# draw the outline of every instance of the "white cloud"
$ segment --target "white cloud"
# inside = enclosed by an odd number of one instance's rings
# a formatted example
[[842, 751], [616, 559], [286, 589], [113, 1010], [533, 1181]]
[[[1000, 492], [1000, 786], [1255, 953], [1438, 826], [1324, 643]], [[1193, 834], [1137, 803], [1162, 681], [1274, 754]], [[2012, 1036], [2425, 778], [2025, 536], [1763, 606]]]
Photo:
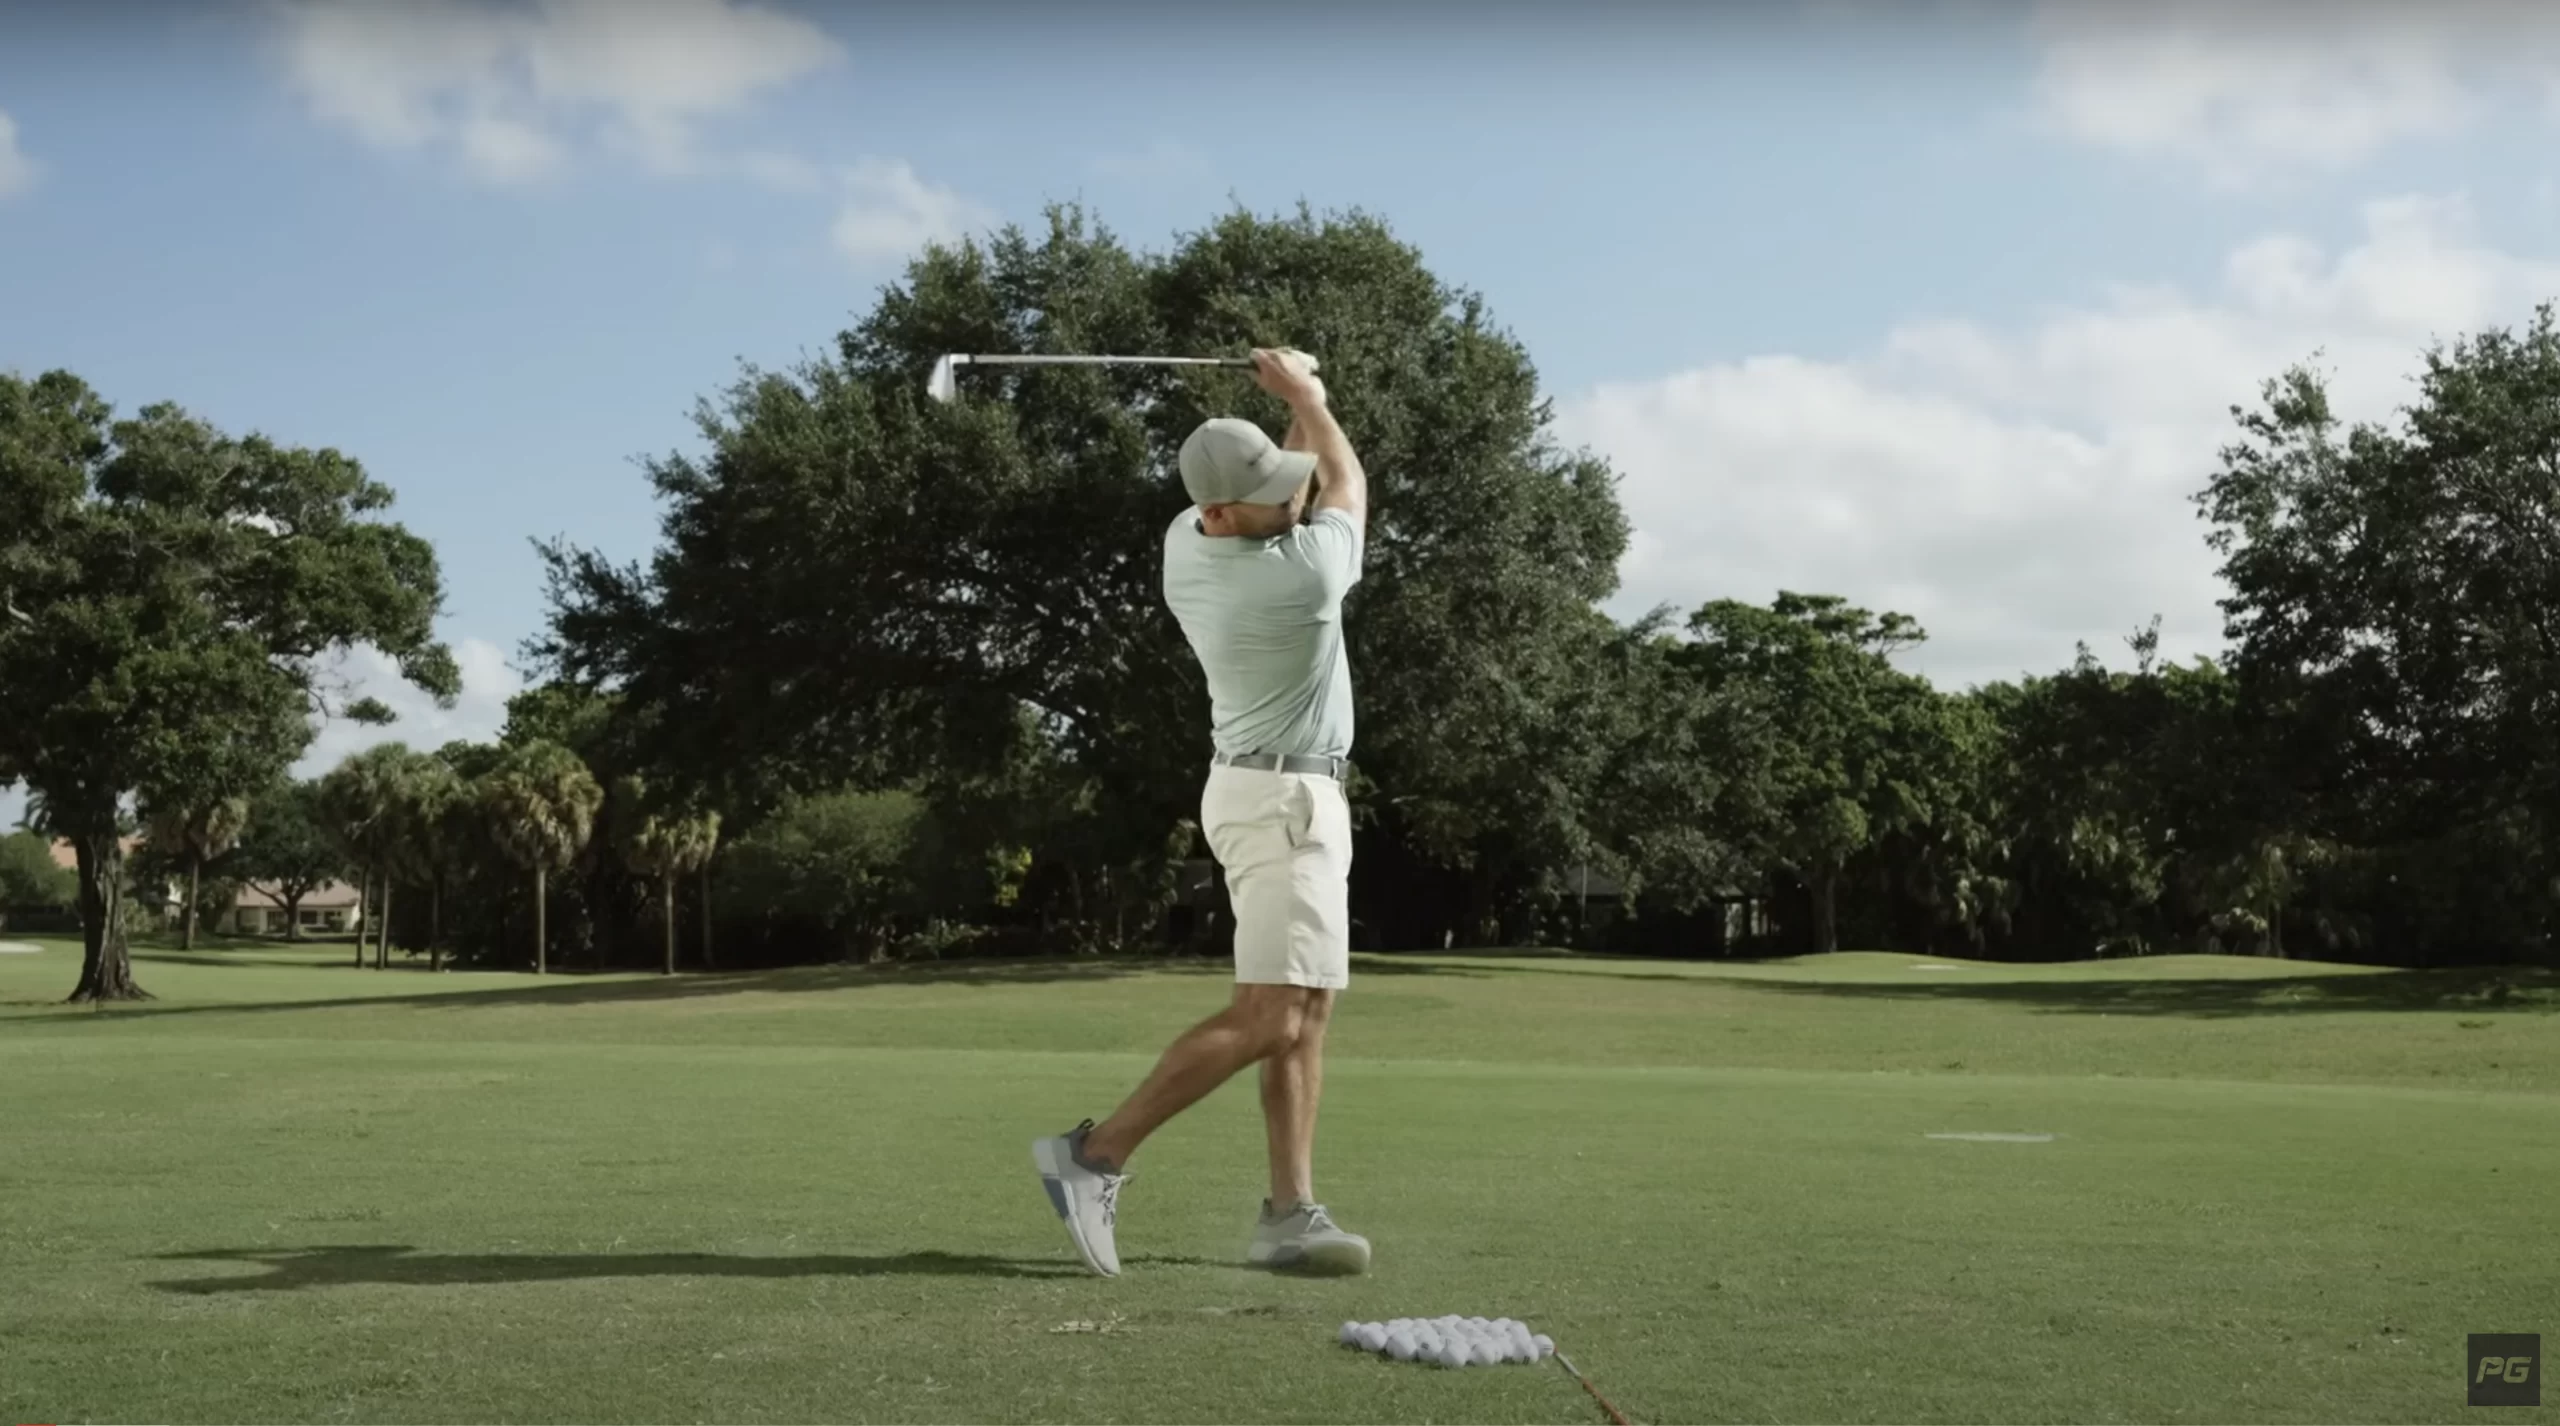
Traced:
[[949, 242], [997, 223], [995, 212], [947, 187], [927, 183], [903, 160], [863, 159], [843, 176], [845, 198], [831, 230], [837, 252], [853, 263], [864, 264], [906, 257], [931, 242]]
[[[383, 742], [400, 741], [419, 751], [431, 751], [454, 739], [492, 741], [505, 723], [507, 699], [523, 687], [522, 677], [507, 664], [500, 647], [480, 638], [462, 638], [452, 644], [464, 685], [452, 708], [438, 708], [432, 698], [404, 680], [392, 659], [369, 647], [358, 647], [330, 660], [317, 679], [326, 702], [335, 710], [365, 695], [380, 699], [398, 715], [395, 722], [380, 727], [331, 717], [318, 723], [315, 738], [292, 772], [306, 779], [322, 775], [348, 755]], [[15, 830], [25, 807], [25, 788], [0, 785], [0, 834]]]
[[1782, 587], [1915, 614], [1932, 638], [1909, 662], [1950, 686], [2062, 667], [2079, 639], [2108, 659], [2122, 656], [2121, 638], [2160, 613], [2166, 652], [2179, 657], [2220, 649], [2219, 584], [2192, 497], [2218, 468], [2217, 451], [2235, 436], [2228, 408], [2255, 404], [2262, 382], [2306, 360], [2332, 373], [2332, 396], [2349, 419], [2383, 418], [2407, 398], [2425, 346], [2473, 330], [2525, 321], [2534, 302], [2560, 294], [2560, 257], [2522, 258], [2478, 244], [2462, 200], [2406, 198], [2368, 204], [2361, 239], [2334, 255], [2285, 233], [2256, 238], [2228, 255], [2218, 292], [2201, 298], [2163, 287], [2121, 286], [2088, 307], [2052, 311], [2012, 331], [1953, 320], [1900, 326], [1862, 359], [1834, 364], [1773, 355], [1595, 391], [1558, 403], [1559, 434], [1611, 458], [1636, 535], [1623, 569], [1622, 613], [1669, 601], [1683, 612], [1715, 596], [1764, 602]]
[[2038, 7], [2030, 26], [2041, 56], [2034, 94], [2043, 120], [2068, 137], [2134, 155], [2188, 162], [2224, 185], [2248, 183], [2291, 170], [2339, 170], [2400, 140], [2449, 135], [2476, 123], [2502, 95], [2560, 91], [2560, 10], [2536, 0], [2432, 0], [2424, 5], [2365, 0], [2158, 1], [2140, 5], [2081, 0], [2054, 0]]
[[485, 639], [462, 638], [451, 645], [462, 676], [462, 691], [451, 708], [438, 708], [432, 698], [404, 680], [392, 659], [369, 647], [359, 647], [338, 658], [324, 673], [321, 684], [333, 709], [364, 696], [378, 698], [398, 716], [386, 727], [333, 718], [323, 722], [295, 773], [306, 778], [320, 775], [354, 752], [388, 741], [400, 741], [419, 751], [431, 751], [451, 740], [492, 740], [505, 723], [507, 699], [524, 687], [522, 677], [508, 665], [501, 649]]
[[31, 187], [39, 171], [38, 165], [19, 147], [17, 125], [5, 111], [0, 111], [0, 199], [8, 198]]
[[581, 142], [598, 142], [662, 172], [693, 172], [717, 164], [696, 150], [696, 127], [843, 58], [842, 46], [809, 21], [749, 0], [535, 0], [530, 6], [477, 0], [280, 0], [284, 53], [292, 85], [316, 115], [384, 148], [447, 148], [476, 176], [495, 182], [523, 182], [554, 172]]

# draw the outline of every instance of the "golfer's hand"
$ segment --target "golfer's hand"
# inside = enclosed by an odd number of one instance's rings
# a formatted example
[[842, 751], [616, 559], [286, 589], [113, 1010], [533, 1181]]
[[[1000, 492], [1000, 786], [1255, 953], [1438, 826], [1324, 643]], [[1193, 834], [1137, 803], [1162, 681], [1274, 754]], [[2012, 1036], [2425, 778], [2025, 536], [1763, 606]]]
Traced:
[[1301, 365], [1305, 355], [1288, 349], [1255, 349], [1253, 353], [1255, 380], [1262, 389], [1280, 400], [1294, 411], [1324, 405], [1327, 396], [1321, 382]]

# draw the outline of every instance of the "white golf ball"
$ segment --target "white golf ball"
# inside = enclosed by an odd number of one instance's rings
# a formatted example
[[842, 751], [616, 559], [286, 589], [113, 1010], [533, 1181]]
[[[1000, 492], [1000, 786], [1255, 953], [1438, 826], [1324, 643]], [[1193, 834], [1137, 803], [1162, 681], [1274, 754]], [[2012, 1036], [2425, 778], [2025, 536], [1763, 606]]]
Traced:
[[1389, 1335], [1386, 1344], [1386, 1352], [1397, 1361], [1411, 1361], [1417, 1353], [1417, 1343], [1408, 1332], [1398, 1331]]
[[1338, 1342], [1347, 1345], [1353, 1344], [1357, 1341], [1361, 1324], [1351, 1321], [1344, 1321], [1341, 1326], [1338, 1336]]
[[1375, 1322], [1363, 1326], [1360, 1330], [1358, 1339], [1361, 1346], [1366, 1350], [1374, 1352], [1384, 1348], [1388, 1335], [1383, 1326]]
[[1537, 1356], [1542, 1359], [1553, 1354], [1555, 1348], [1552, 1338], [1545, 1334], [1537, 1334], [1532, 1337], [1532, 1342], [1537, 1351]]
[[1437, 1359], [1443, 1367], [1458, 1368], [1469, 1365], [1470, 1355], [1464, 1348], [1455, 1344], [1448, 1344], [1443, 1347]]

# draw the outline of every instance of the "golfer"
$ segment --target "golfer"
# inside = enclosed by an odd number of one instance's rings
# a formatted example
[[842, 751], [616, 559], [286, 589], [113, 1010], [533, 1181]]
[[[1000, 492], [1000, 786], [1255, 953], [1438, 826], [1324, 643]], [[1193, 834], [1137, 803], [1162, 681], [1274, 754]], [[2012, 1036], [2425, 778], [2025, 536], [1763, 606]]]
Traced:
[[1369, 1267], [1369, 1242], [1336, 1226], [1313, 1193], [1312, 1158], [1324, 1039], [1335, 995], [1349, 983], [1348, 907], [1351, 825], [1341, 780], [1354, 736], [1351, 683], [1343, 636], [1342, 602], [1362, 570], [1368, 490], [1358, 457], [1328, 409], [1324, 388], [1291, 351], [1256, 350], [1255, 380], [1290, 409], [1292, 421], [1281, 445], [1248, 420], [1207, 420], [1186, 439], [1178, 463], [1191, 504], [1164, 533], [1164, 596], [1200, 661], [1211, 700], [1214, 751], [1201, 798], [1201, 825], [1228, 884], [1235, 915], [1233, 1002], [1174, 1041], [1145, 1080], [1109, 1118], [1033, 1144], [1045, 1189], [1083, 1260], [1095, 1273], [1117, 1275], [1116, 1202], [1131, 1154], [1159, 1127], [1249, 1065], [1260, 1063], [1270, 1182], [1247, 1258], [1258, 1266], [1353, 1274]]

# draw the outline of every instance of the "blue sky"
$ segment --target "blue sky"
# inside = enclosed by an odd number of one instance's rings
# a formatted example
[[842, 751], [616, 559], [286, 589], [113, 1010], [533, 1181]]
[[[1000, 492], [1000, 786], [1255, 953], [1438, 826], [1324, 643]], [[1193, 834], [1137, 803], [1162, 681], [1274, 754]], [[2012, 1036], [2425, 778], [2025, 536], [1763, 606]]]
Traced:
[[[2429, 338], [2519, 318], [2560, 286], [2552, 178], [2554, 23], [2527, 4], [2293, 7], [1941, 4], [1559, 5], [1300, 7], [743, 4], [717, 0], [21, 5], [0, 16], [0, 368], [72, 368], [125, 408], [171, 398], [224, 425], [348, 450], [399, 491], [398, 517], [438, 543], [470, 689], [453, 711], [401, 696], [362, 655], [345, 672], [409, 712], [393, 735], [424, 743], [490, 731], [541, 605], [529, 539], [559, 534], [628, 557], [648, 550], [655, 517], [631, 457], [689, 442], [688, 408], [747, 360], [776, 365], [826, 345], [920, 242], [1036, 219], [1045, 200], [1080, 197], [1125, 238], [1152, 248], [1234, 203], [1374, 210], [1527, 341], [1570, 438], [1612, 458], [1639, 535], [1618, 609], [1815, 588], [1916, 614], [1935, 636], [1911, 661], [1949, 685], [2061, 666], [2083, 638], [2105, 655], [2156, 612], [2178, 654], [2219, 645], [2210, 558], [2186, 498], [2207, 477], [2232, 404], [2285, 364], [2322, 352], [2353, 403], [2381, 415]], [[380, 735], [330, 726], [314, 764]]]

